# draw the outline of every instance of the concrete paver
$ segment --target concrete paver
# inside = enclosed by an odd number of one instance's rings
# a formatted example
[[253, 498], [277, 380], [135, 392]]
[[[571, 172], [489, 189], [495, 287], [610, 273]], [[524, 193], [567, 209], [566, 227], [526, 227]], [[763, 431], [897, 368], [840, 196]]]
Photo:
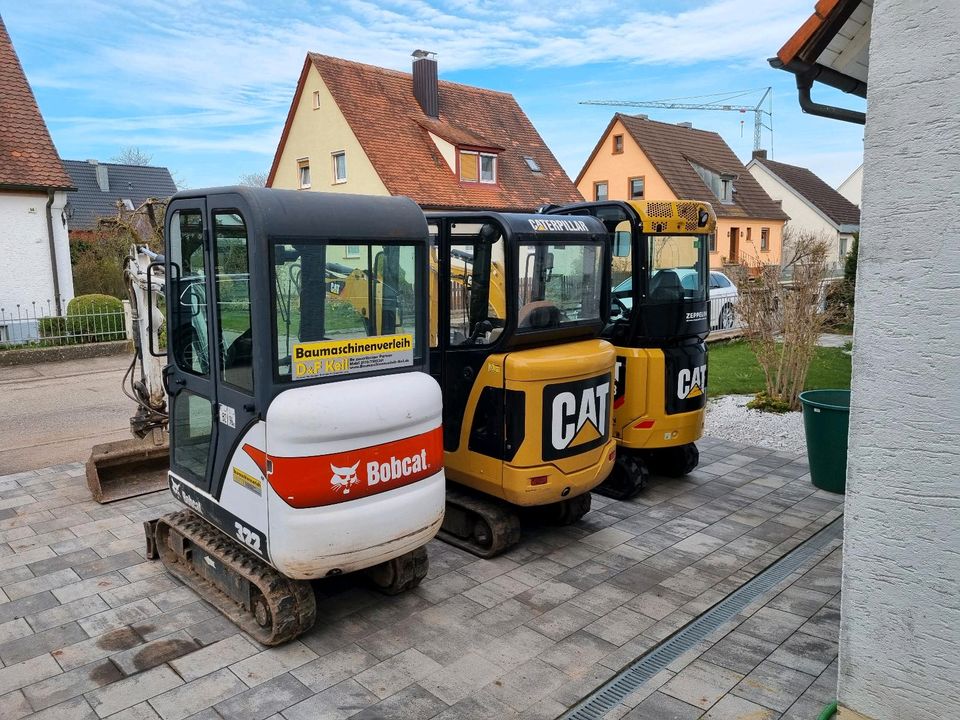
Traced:
[[[810, 485], [804, 458], [704, 439], [701, 468], [682, 480], [655, 478], [641, 497], [626, 503], [595, 496], [593, 511], [571, 528], [529, 527], [520, 545], [498, 559], [482, 560], [436, 541], [429, 544], [431, 572], [422, 586], [400, 597], [383, 597], [350, 575], [317, 584], [319, 620], [312, 632], [279, 649], [259, 646], [144, 555], [139, 523], [175, 508], [166, 492], [100, 506], [89, 500], [78, 463], [0, 476], [0, 645], [0, 699], [6, 712], [101, 717], [120, 712], [132, 718], [348, 718], [554, 718], [623, 667], [840, 514], [843, 500]], [[832, 556], [772, 597], [700, 657], [686, 656], [611, 717], [733, 717], [748, 709], [770, 719], [809, 707], [834, 691], [840, 563]]]

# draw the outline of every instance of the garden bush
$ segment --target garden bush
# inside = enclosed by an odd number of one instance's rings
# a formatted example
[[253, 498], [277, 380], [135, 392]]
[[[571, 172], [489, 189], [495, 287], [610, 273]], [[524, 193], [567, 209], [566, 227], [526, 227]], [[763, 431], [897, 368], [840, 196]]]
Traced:
[[74, 342], [81, 343], [101, 342], [113, 340], [121, 340], [126, 337], [122, 301], [115, 297], [101, 294], [80, 295], [72, 299], [67, 306], [66, 326]]

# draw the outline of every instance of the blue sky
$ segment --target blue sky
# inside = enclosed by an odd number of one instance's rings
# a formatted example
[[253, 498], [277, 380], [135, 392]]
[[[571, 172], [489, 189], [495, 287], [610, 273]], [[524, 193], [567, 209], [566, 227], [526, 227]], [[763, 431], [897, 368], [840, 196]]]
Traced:
[[[242, 174], [268, 170], [307, 50], [408, 71], [411, 51], [420, 47], [437, 52], [441, 78], [513, 93], [571, 177], [575, 177], [616, 108], [578, 105], [580, 100], [660, 100], [773, 86], [773, 158], [809, 167], [836, 186], [862, 161], [862, 127], [801, 114], [792, 75], [771, 69], [766, 62], [811, 13], [815, 0], [643, 0], [578, 2], [565, 0], [362, 0], [263, 2], [240, 0], [74, 0], [2, 0], [0, 10], [62, 158], [107, 160], [126, 146], [138, 146], [189, 188], [234, 183]], [[752, 148], [753, 115], [713, 111], [643, 110], [653, 118], [669, 122], [692, 121], [696, 127], [718, 131], [745, 162]], [[819, 88], [816, 100], [863, 109], [861, 99]], [[770, 150], [770, 134], [764, 130], [763, 145]], [[762, 90], [743, 98], [756, 102]]]

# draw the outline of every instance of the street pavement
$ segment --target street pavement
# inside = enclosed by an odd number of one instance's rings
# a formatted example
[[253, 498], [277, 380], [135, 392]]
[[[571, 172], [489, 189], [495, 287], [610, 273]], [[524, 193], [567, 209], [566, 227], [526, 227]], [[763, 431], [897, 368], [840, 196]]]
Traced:
[[[842, 498], [811, 485], [806, 460], [798, 455], [703, 438], [701, 467], [683, 479], [653, 478], [650, 487], [632, 502], [615, 502], [595, 495], [594, 509], [573, 527], [526, 527], [521, 543], [502, 557], [484, 561], [438, 541], [429, 543], [430, 572], [421, 586], [397, 597], [382, 597], [354, 575], [317, 582], [317, 626], [298, 640], [277, 648], [263, 648], [145, 556], [142, 522], [178, 508], [167, 491], [102, 506], [90, 501], [79, 463], [0, 476], [0, 715], [6, 720], [57, 718], [268, 719], [543, 720], [556, 718], [624, 667], [842, 514]], [[644, 718], [805, 718], [834, 692], [840, 561], [834, 545], [727, 625], [705, 646], [680, 658], [607, 717]]]
[[131, 358], [128, 354], [71, 361], [0, 367], [0, 476], [75, 461], [84, 462], [94, 444], [130, 438], [129, 419], [134, 413], [135, 406], [122, 392], [121, 381]]

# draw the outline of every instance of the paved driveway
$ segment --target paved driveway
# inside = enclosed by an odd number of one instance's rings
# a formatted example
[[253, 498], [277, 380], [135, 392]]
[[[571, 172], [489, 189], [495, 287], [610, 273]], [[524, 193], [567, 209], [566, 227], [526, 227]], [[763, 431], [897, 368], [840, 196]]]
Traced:
[[[682, 480], [657, 479], [632, 503], [596, 498], [595, 509], [573, 527], [527, 529], [521, 544], [502, 557], [483, 561], [437, 541], [429, 543], [430, 574], [419, 588], [397, 597], [383, 597], [351, 575], [318, 583], [318, 623], [312, 631], [285, 646], [268, 649], [258, 645], [153, 562], [144, 561], [142, 522], [176, 507], [166, 491], [101, 507], [90, 501], [79, 464], [0, 478], [0, 715], [11, 720], [36, 713], [38, 718], [121, 718], [287, 720], [553, 719], [619, 670], [841, 514], [842, 498], [812, 487], [805, 460], [795, 455], [704, 439], [701, 468]], [[804, 691], [820, 668], [801, 671], [783, 691], [769, 678], [751, 678], [746, 664], [731, 667], [720, 657], [685, 674], [680, 663], [661, 679], [666, 685], [628, 712], [631, 718], [664, 718], [659, 702], [679, 703], [680, 717], [738, 718], [708, 709], [729, 688], [744, 680], [727, 704], [759, 704], [762, 717], [773, 717]], [[805, 591], [758, 616], [742, 633], [768, 642], [770, 652], [790, 633], [775, 620], [789, 617], [793, 631], [830, 595]], [[789, 656], [763, 671], [796, 665]], [[715, 683], [707, 699], [694, 685]]]
[[133, 404], [121, 391], [121, 381], [131, 356], [121, 355], [101, 358], [0, 368], [0, 475], [75, 461], [85, 461], [93, 444], [131, 438], [128, 421], [135, 409]]

